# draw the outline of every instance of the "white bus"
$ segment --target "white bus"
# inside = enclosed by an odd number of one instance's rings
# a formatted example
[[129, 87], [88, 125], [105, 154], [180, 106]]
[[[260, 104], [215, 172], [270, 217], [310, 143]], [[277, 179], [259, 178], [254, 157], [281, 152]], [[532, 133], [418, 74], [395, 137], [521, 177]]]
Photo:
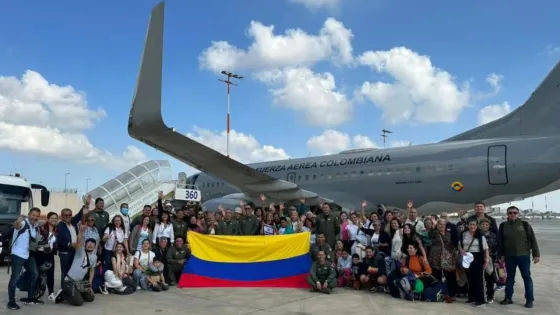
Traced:
[[14, 175], [0, 175], [0, 261], [4, 261], [9, 255], [9, 246], [13, 232], [13, 224], [17, 219], [20, 214], [26, 215], [31, 208], [39, 205], [34, 203], [32, 189], [41, 189], [41, 196], [40, 205], [45, 207], [48, 206], [50, 195], [49, 191], [43, 185], [31, 184], [17, 173]]

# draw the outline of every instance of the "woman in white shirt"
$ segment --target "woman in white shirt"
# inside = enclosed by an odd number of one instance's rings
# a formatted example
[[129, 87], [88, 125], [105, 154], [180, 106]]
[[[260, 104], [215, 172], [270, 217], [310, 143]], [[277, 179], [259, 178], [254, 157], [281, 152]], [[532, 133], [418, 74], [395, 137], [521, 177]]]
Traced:
[[476, 307], [481, 306], [486, 304], [485, 286], [484, 277], [485, 270], [490, 261], [488, 246], [485, 235], [484, 237], [478, 228], [478, 223], [476, 219], [469, 220], [467, 231], [462, 232], [459, 239], [459, 249], [460, 253], [463, 257], [463, 261], [470, 261], [470, 264], [466, 270], [469, 285], [468, 298], [466, 304], [471, 304]]
[[165, 237], [171, 241], [167, 243], [169, 248], [169, 244], [174, 242], [175, 237], [174, 236], [173, 227], [169, 220], [169, 214], [166, 212], [162, 212], [159, 219], [159, 223], [156, 224], [154, 228], [152, 242], [154, 245], [159, 243], [159, 237]]
[[128, 237], [126, 234], [123, 223], [123, 219], [121, 215], [116, 215], [108, 226], [104, 232], [103, 240], [105, 244], [104, 247], [105, 251], [104, 258], [104, 270], [111, 270], [112, 268], [111, 259], [117, 243], [123, 243], [128, 248]]
[[146, 239], [142, 243], [142, 249], [136, 252], [134, 256], [134, 268], [133, 277], [138, 287], [144, 290], [148, 290], [148, 283], [146, 277], [145, 270], [147, 270], [152, 263], [155, 257], [155, 253], [150, 250], [150, 241]]

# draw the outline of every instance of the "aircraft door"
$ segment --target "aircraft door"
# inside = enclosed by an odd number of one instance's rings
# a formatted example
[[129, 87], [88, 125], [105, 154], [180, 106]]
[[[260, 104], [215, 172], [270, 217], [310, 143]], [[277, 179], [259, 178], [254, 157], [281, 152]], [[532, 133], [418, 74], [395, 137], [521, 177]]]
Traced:
[[294, 183], [296, 182], [296, 174], [295, 172], [291, 172], [287, 174], [287, 181]]
[[507, 164], [507, 145], [495, 145], [488, 148], [487, 164], [488, 166], [488, 180], [491, 185], [505, 185], [508, 183]]

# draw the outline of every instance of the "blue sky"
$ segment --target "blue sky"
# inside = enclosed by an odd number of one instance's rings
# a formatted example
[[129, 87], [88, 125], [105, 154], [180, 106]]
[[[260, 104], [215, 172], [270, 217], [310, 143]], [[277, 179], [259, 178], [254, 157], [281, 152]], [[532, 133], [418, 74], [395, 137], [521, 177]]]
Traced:
[[[355, 0], [201, 1], [168, 0], [166, 9], [163, 112], [166, 123], [223, 152], [225, 148], [226, 87], [217, 80], [219, 70], [232, 70], [245, 76], [232, 95], [232, 152], [237, 159], [247, 162], [332, 153], [345, 149], [382, 144], [380, 130], [385, 128], [392, 130], [388, 145], [436, 142], [504, 114], [522, 104], [560, 57], [560, 43], [557, 38], [559, 2], [540, 0], [539, 5], [501, 1], [481, 2]], [[70, 172], [67, 186], [85, 190], [86, 178], [91, 177], [90, 190], [143, 159], [170, 159], [127, 136], [126, 124], [150, 10], [158, 1], [101, 1], [89, 2], [62, 0], [57, 1], [14, 1], [3, 3], [0, 12], [0, 109], [0, 173], [8, 173], [14, 169], [37, 182], [42, 182], [50, 187], [64, 188], [64, 173]], [[193, 170], [172, 159], [174, 172]], [[545, 208], [541, 197], [535, 199], [535, 208]], [[560, 197], [550, 195], [548, 200], [560, 201]]]

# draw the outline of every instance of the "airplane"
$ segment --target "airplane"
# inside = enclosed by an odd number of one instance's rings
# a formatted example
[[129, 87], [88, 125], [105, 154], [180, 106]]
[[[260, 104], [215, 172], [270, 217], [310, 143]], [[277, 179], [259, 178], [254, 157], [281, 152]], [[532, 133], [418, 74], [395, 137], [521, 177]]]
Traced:
[[298, 204], [304, 198], [306, 205], [317, 205], [321, 203], [333, 203], [347, 209], [358, 208], [363, 200], [388, 207], [404, 208], [407, 200], [412, 200], [419, 213], [455, 212], [458, 208], [469, 209], [476, 201], [483, 201], [489, 206], [518, 200], [560, 189], [560, 71], [560, 61], [551, 71], [523, 105], [504, 117], [436, 143], [385, 149], [362, 149], [345, 151], [338, 154], [250, 164], [246, 165], [228, 157], [168, 127], [163, 121], [161, 108], [164, 14], [164, 1], [152, 8], [142, 59], [128, 123], [128, 132], [130, 136], [201, 171], [188, 177], [189, 184], [197, 185], [203, 197], [203, 207], [214, 211], [219, 203], [229, 208], [237, 206], [241, 200], [258, 204], [260, 195], [265, 194], [270, 201]]

